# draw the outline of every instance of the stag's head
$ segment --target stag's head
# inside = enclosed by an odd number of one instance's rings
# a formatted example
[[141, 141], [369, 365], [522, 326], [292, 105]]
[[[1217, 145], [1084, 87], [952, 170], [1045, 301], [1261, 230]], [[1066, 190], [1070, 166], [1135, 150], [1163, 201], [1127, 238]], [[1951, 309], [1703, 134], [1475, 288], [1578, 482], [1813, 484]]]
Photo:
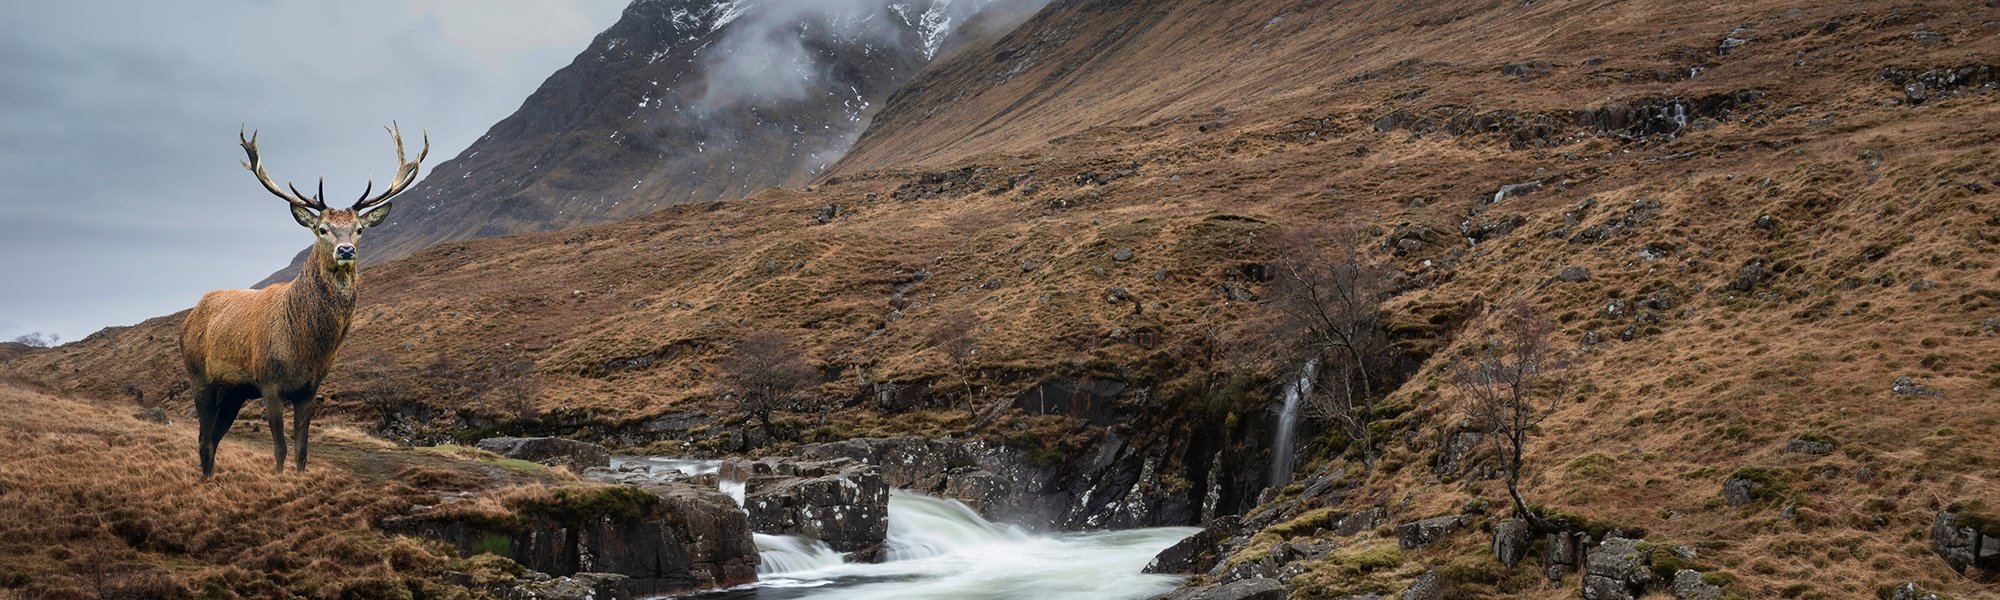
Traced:
[[314, 231], [317, 253], [328, 267], [347, 269], [353, 267], [359, 257], [358, 245], [362, 232], [385, 221], [390, 211], [390, 200], [407, 189], [415, 180], [421, 164], [428, 152], [428, 137], [425, 131], [423, 148], [414, 161], [406, 160], [399, 129], [392, 125], [388, 130], [395, 145], [398, 163], [393, 179], [382, 193], [372, 196], [372, 178], [358, 201], [350, 208], [329, 208], [324, 201], [324, 177], [321, 178], [318, 193], [308, 196], [289, 184], [281, 187], [268, 176], [261, 162], [255, 132], [245, 139], [239, 131], [239, 140], [249, 158], [242, 164], [254, 174], [267, 191], [287, 201], [295, 221], [302, 226]]

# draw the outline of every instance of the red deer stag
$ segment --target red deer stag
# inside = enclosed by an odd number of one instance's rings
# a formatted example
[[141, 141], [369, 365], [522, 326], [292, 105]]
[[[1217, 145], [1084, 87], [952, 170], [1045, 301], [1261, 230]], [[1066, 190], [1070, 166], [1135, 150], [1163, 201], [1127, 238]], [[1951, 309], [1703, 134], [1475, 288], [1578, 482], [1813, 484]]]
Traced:
[[412, 184], [428, 151], [428, 136], [416, 161], [406, 161], [399, 129], [389, 128], [399, 163], [387, 190], [371, 198], [372, 179], [358, 202], [348, 209], [328, 208], [323, 200], [324, 179], [317, 194], [308, 197], [293, 186], [280, 187], [267, 175], [261, 162], [254, 132], [248, 139], [238, 138], [249, 159], [243, 163], [267, 191], [288, 202], [296, 223], [315, 232], [315, 242], [298, 276], [291, 282], [276, 283], [260, 290], [237, 289], [208, 292], [190, 312], [182, 330], [181, 349], [190, 375], [199, 424], [199, 456], [203, 478], [212, 477], [215, 451], [247, 400], [261, 397], [272, 433], [277, 472], [283, 472], [287, 450], [282, 415], [284, 405], [293, 407], [297, 468], [303, 472], [307, 459], [309, 425], [315, 410], [316, 392], [334, 362], [336, 352], [348, 330], [358, 284], [357, 246], [362, 230], [383, 223], [390, 210], [389, 201]]

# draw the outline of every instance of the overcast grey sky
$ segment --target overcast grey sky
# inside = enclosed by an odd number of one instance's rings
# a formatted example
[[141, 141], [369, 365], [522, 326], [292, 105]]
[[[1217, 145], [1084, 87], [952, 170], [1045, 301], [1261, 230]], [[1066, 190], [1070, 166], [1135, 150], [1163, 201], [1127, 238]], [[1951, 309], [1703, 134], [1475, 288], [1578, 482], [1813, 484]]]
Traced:
[[[383, 124], [398, 120], [407, 135], [427, 125], [432, 138], [432, 165], [454, 156], [512, 110], [548, 75], [565, 64], [617, 18], [626, 0], [345, 0], [319, 3], [260, 0], [75, 0], [60, 2], [0, 2], [0, 337], [41, 330], [73, 341], [106, 325], [124, 325], [191, 307], [206, 290], [247, 286], [285, 264], [311, 237], [239, 164], [238, 126], [261, 129], [260, 147], [272, 178], [308, 187], [324, 172], [329, 203], [350, 203], [370, 176], [385, 183], [396, 160]], [[410, 153], [421, 144], [410, 134]]]

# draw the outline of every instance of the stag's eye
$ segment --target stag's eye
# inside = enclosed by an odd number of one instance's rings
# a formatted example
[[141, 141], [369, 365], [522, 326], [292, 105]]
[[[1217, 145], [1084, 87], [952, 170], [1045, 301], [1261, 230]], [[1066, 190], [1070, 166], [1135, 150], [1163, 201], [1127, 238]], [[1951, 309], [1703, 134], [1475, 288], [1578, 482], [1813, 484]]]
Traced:
[[318, 234], [324, 235], [328, 233], [328, 229], [324, 226], [320, 226], [318, 229]]

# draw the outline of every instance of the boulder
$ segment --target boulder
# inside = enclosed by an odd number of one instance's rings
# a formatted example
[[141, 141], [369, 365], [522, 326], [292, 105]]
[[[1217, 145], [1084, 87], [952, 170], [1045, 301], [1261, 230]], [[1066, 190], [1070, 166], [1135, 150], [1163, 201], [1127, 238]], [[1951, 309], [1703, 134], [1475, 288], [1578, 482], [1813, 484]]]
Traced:
[[1492, 550], [1499, 561], [1510, 568], [1515, 566], [1524, 558], [1532, 539], [1532, 528], [1527, 520], [1517, 518], [1502, 519], [1494, 525], [1494, 538], [1492, 544]]
[[133, 417], [139, 420], [154, 423], [161, 425], [171, 425], [171, 421], [166, 410], [161, 407], [156, 406], [143, 409], [134, 413]]
[[1943, 397], [1943, 392], [1915, 382], [1910, 377], [1904, 376], [1896, 379], [1892, 384], [1891, 390], [1893, 395], [1909, 397]]
[[1282, 582], [1265, 578], [1249, 578], [1221, 585], [1179, 589], [1162, 597], [1161, 600], [1284, 600], [1289, 592]]
[[1922, 590], [1913, 582], [1906, 582], [1891, 589], [1888, 595], [1888, 600], [1943, 600], [1942, 596]]
[[1441, 600], [1444, 596], [1440, 574], [1434, 569], [1425, 572], [1400, 593], [1398, 600]]
[[1202, 530], [1159, 552], [1144, 570], [1145, 573], [1189, 575], [1203, 573], [1213, 569], [1221, 558], [1220, 547], [1223, 542], [1239, 534], [1241, 527], [1236, 516], [1223, 516], [1216, 519]]
[[1589, 553], [1584, 571], [1582, 597], [1586, 600], [1635, 600], [1653, 579], [1648, 554], [1640, 549], [1641, 541], [1617, 537], [1608, 537]]
[[1764, 486], [1762, 482], [1752, 479], [1740, 477], [1733, 477], [1725, 481], [1722, 493], [1729, 505], [1733, 507], [1742, 507], [1756, 500], [1755, 491]]
[[1582, 549], [1588, 547], [1590, 541], [1588, 535], [1580, 532], [1561, 532], [1549, 534], [1546, 538], [1544, 558], [1545, 576], [1552, 581], [1561, 581], [1568, 573], [1578, 570], [1583, 558]]
[[1683, 569], [1676, 572], [1674, 579], [1671, 585], [1671, 592], [1676, 600], [1723, 600], [1724, 596], [1721, 587], [1705, 582], [1702, 577], [1702, 573], [1689, 569]]
[[1418, 549], [1430, 546], [1454, 533], [1463, 523], [1463, 518], [1459, 516], [1444, 516], [1397, 525], [1396, 531], [1399, 545], [1404, 550]]
[[753, 462], [733, 461], [725, 464], [721, 474], [726, 478], [745, 481], [745, 506], [751, 529], [757, 533], [797, 535], [820, 540], [836, 551], [874, 555], [884, 542], [887, 530], [887, 510], [890, 488], [877, 467], [849, 459], [814, 461], [783, 457], [769, 457]]
[[1834, 451], [1835, 445], [1831, 439], [1815, 435], [1803, 435], [1789, 440], [1783, 448], [1784, 452], [1814, 455], [1828, 455]]
[[642, 485], [590, 488], [600, 495], [573, 499], [573, 504], [523, 512], [507, 520], [478, 516], [433, 516], [434, 510], [383, 521], [385, 531], [445, 542], [467, 556], [489, 552], [510, 559], [526, 568], [561, 576], [574, 576], [580, 573], [606, 573], [626, 576], [631, 594], [662, 595], [729, 587], [755, 581], [759, 559], [746, 516], [730, 498], [713, 489], [683, 482], [659, 482]]
[[477, 448], [493, 452], [505, 457], [529, 461], [551, 466], [566, 466], [578, 474], [591, 467], [608, 467], [610, 454], [604, 447], [594, 444], [561, 438], [547, 437], [503, 437], [482, 439], [475, 444]]
[[1361, 510], [1341, 518], [1335, 523], [1334, 534], [1340, 536], [1352, 536], [1379, 526], [1387, 519], [1386, 511], [1379, 507]]
[[628, 600], [632, 598], [630, 578], [624, 575], [605, 573], [580, 573], [573, 575], [526, 583], [515, 587], [504, 596], [510, 600]]
[[1939, 554], [1950, 567], [1962, 573], [1969, 568], [1976, 568], [1991, 572], [2000, 571], [2000, 520], [1980, 513], [1983, 505], [1967, 503], [1956, 503], [1937, 513], [1931, 531], [1933, 550]]

